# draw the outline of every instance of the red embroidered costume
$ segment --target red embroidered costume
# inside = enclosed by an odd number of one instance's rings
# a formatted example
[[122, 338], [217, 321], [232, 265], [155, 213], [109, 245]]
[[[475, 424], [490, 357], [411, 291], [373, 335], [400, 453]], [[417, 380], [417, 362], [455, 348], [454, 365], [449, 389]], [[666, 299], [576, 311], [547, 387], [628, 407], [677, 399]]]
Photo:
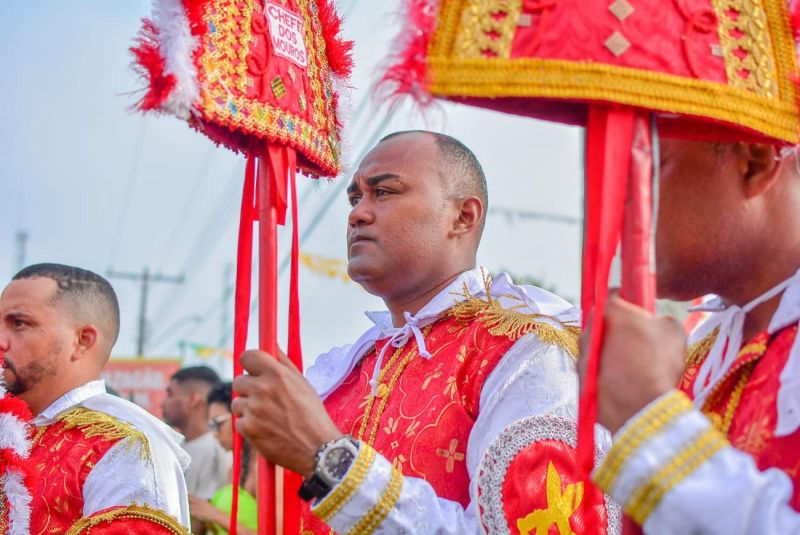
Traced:
[[[375, 325], [353, 345], [323, 354], [307, 374], [339, 428], [361, 441], [359, 455], [343, 481], [326, 498], [307, 509], [303, 519], [303, 533], [355, 532], [460, 533], [478, 533], [478, 521], [488, 525], [508, 516], [521, 523], [516, 533], [536, 533], [537, 526], [566, 522], [580, 533], [583, 520], [575, 512], [581, 500], [590, 500], [602, 525], [616, 527], [616, 508], [607, 509], [603, 494], [584, 495], [572, 472], [577, 385], [573, 359], [577, 348], [577, 311], [561, 299], [538, 288], [514, 286], [505, 274], [491, 284], [484, 280], [479, 269], [464, 273], [400, 328], [393, 327], [388, 313], [369, 313]], [[518, 499], [504, 510], [494, 506], [493, 483]], [[499, 457], [484, 455], [490, 447], [501, 448], [509, 456], [505, 464], [496, 462]]]

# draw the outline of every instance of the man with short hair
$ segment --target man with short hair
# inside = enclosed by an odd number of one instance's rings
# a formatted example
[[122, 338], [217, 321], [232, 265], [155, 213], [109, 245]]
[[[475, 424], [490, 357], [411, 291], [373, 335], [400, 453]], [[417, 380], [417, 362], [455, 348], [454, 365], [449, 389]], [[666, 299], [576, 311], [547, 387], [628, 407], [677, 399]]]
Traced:
[[[185, 436], [185, 441], [182, 445], [191, 458], [191, 463], [186, 473], [186, 482], [189, 495], [208, 501], [219, 488], [228, 483], [230, 464], [228, 456], [209, 427], [208, 404], [207, 400], [209, 392], [220, 380], [218, 374], [212, 369], [206, 366], [192, 366], [180, 369], [171, 376], [166, 391], [166, 396], [162, 402], [162, 412], [164, 420], [170, 425], [178, 429]], [[204, 533], [200, 522], [193, 522], [193, 533]]]
[[599, 377], [599, 420], [615, 434], [615, 446], [594, 477], [648, 533], [756, 534], [800, 532], [800, 341], [797, 335], [800, 318], [800, 163], [797, 150], [781, 150], [775, 146], [749, 143], [727, 144], [665, 139], [661, 141], [660, 207], [656, 246], [658, 295], [683, 301], [710, 293], [720, 296], [703, 307], [714, 312], [692, 335], [688, 349], [680, 324], [668, 318], [658, 318], [614, 295], [609, 299]]
[[38, 264], [27, 267], [16, 274], [0, 295], [0, 348], [5, 360], [4, 378], [7, 390], [28, 404], [34, 416], [32, 423], [35, 427], [30, 458], [38, 474], [31, 505], [30, 533], [34, 535], [57, 533], [78, 533], [91, 528], [93, 532], [186, 533], [189, 522], [186, 488], [182, 472], [189, 460], [180, 447], [178, 434], [136, 405], [107, 393], [100, 375], [119, 333], [119, 310], [116, 295], [107, 280], [89, 271], [59, 264]]
[[577, 382], [573, 355], [577, 352], [578, 312], [564, 300], [537, 287], [514, 285], [505, 273], [492, 279], [476, 265], [476, 253], [484, 225], [488, 197], [485, 176], [474, 154], [460, 142], [443, 134], [413, 130], [386, 136], [362, 161], [347, 190], [352, 209], [347, 222], [348, 272], [352, 279], [385, 302], [387, 311], [367, 313], [374, 325], [353, 344], [322, 354], [303, 378], [285, 357], [273, 358], [261, 352], [244, 352], [241, 362], [251, 374], [234, 380], [240, 396], [232, 402], [239, 429], [266, 458], [306, 477], [300, 495], [311, 503], [303, 511], [301, 533], [461, 533], [479, 533], [481, 525], [493, 532], [499, 524], [526, 533], [546, 533], [551, 527], [586, 526], [578, 505], [587, 505], [603, 528], [616, 526], [601, 493], [586, 491], [573, 474]]

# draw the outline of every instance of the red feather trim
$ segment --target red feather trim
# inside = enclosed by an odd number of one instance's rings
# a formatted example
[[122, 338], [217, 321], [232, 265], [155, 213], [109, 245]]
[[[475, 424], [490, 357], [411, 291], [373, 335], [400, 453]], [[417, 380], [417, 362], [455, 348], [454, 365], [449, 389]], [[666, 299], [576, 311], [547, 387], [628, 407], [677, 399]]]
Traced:
[[201, 36], [205, 34], [207, 29], [207, 25], [204, 19], [204, 11], [209, 0], [183, 0], [183, 4], [189, 23], [192, 34], [196, 36]]
[[174, 75], [165, 73], [165, 61], [159, 50], [158, 30], [150, 19], [143, 19], [143, 26], [136, 39], [136, 46], [129, 48], [134, 57], [132, 67], [147, 83], [146, 93], [135, 106], [140, 111], [158, 110], [175, 87], [177, 81]]
[[390, 57], [388, 66], [376, 85], [376, 92], [380, 98], [390, 101], [393, 107], [403, 96], [410, 96], [423, 106], [433, 101], [427, 89], [427, 56], [429, 43], [435, 29], [437, 8], [435, 0], [405, 0], [403, 10], [405, 18], [400, 34], [393, 45], [394, 51]]
[[7, 395], [6, 397], [0, 398], [0, 413], [8, 413], [18, 418], [25, 424], [33, 418], [26, 403], [17, 398]]
[[342, 23], [342, 19], [336, 12], [333, 0], [319, 0], [318, 5], [318, 15], [326, 45], [326, 53], [329, 65], [333, 73], [338, 76], [346, 78], [350, 76], [353, 68], [353, 61], [352, 54], [354, 43], [352, 40], [345, 40], [341, 37]]
[[793, 34], [796, 40], [800, 40], [800, 0], [792, 0], [789, 5], [790, 16], [792, 25]]

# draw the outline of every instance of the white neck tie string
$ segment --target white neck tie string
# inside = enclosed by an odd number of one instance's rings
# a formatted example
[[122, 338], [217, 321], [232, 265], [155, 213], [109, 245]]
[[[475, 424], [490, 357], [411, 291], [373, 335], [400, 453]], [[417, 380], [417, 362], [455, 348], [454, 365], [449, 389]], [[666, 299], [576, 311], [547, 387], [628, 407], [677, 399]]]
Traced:
[[437, 318], [431, 318], [422, 326], [423, 320], [419, 320], [415, 318], [408, 312], [404, 312], [404, 317], [406, 324], [402, 327], [390, 329], [382, 333], [390, 337], [379, 353], [370, 383], [373, 395], [377, 394], [377, 384], [378, 378], [386, 351], [390, 346], [398, 349], [404, 346], [413, 335], [417, 344], [419, 353], [423, 358], [430, 359], [431, 355], [428, 351], [425, 342], [424, 336], [420, 328], [434, 321]]
[[[694, 384], [693, 390], [696, 406], [702, 406], [711, 391], [730, 369], [734, 363], [739, 352], [743, 336], [743, 329], [747, 314], [760, 305], [782, 293], [785, 289], [800, 278], [800, 270], [793, 275], [758, 297], [741, 307], [734, 305], [728, 307], [721, 312], [722, 316], [719, 325], [719, 332], [707, 358], [703, 361]], [[701, 310], [705, 307], [701, 306], [694, 309]]]

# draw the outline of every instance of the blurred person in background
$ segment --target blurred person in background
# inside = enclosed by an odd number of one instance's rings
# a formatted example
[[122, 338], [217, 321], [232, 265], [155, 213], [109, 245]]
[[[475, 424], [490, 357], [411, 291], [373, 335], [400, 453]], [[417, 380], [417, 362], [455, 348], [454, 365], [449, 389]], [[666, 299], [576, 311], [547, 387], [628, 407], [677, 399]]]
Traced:
[[[255, 535], [257, 527], [257, 503], [255, 497], [257, 490], [257, 464], [255, 455], [246, 440], [242, 441], [242, 468], [239, 480], [238, 532], [244, 535]], [[210, 501], [194, 496], [189, 497], [190, 508], [192, 517], [205, 523], [206, 528], [217, 535], [226, 535], [231, 511], [233, 484], [228, 483], [217, 490]], [[208, 394], [209, 424], [221, 446], [227, 451], [233, 451], [233, 432], [231, 407], [232, 387], [231, 382], [220, 382], [213, 387]]]
[[[162, 403], [163, 418], [170, 425], [178, 429], [186, 437], [182, 446], [192, 459], [186, 474], [186, 485], [189, 494], [204, 500], [210, 499], [218, 489], [229, 481], [230, 459], [209, 426], [209, 411], [207, 398], [212, 387], [221, 381], [216, 372], [207, 366], [190, 366], [182, 369], [173, 374], [166, 390], [166, 397]], [[192, 531], [197, 535], [203, 534], [202, 523], [193, 518]]]

